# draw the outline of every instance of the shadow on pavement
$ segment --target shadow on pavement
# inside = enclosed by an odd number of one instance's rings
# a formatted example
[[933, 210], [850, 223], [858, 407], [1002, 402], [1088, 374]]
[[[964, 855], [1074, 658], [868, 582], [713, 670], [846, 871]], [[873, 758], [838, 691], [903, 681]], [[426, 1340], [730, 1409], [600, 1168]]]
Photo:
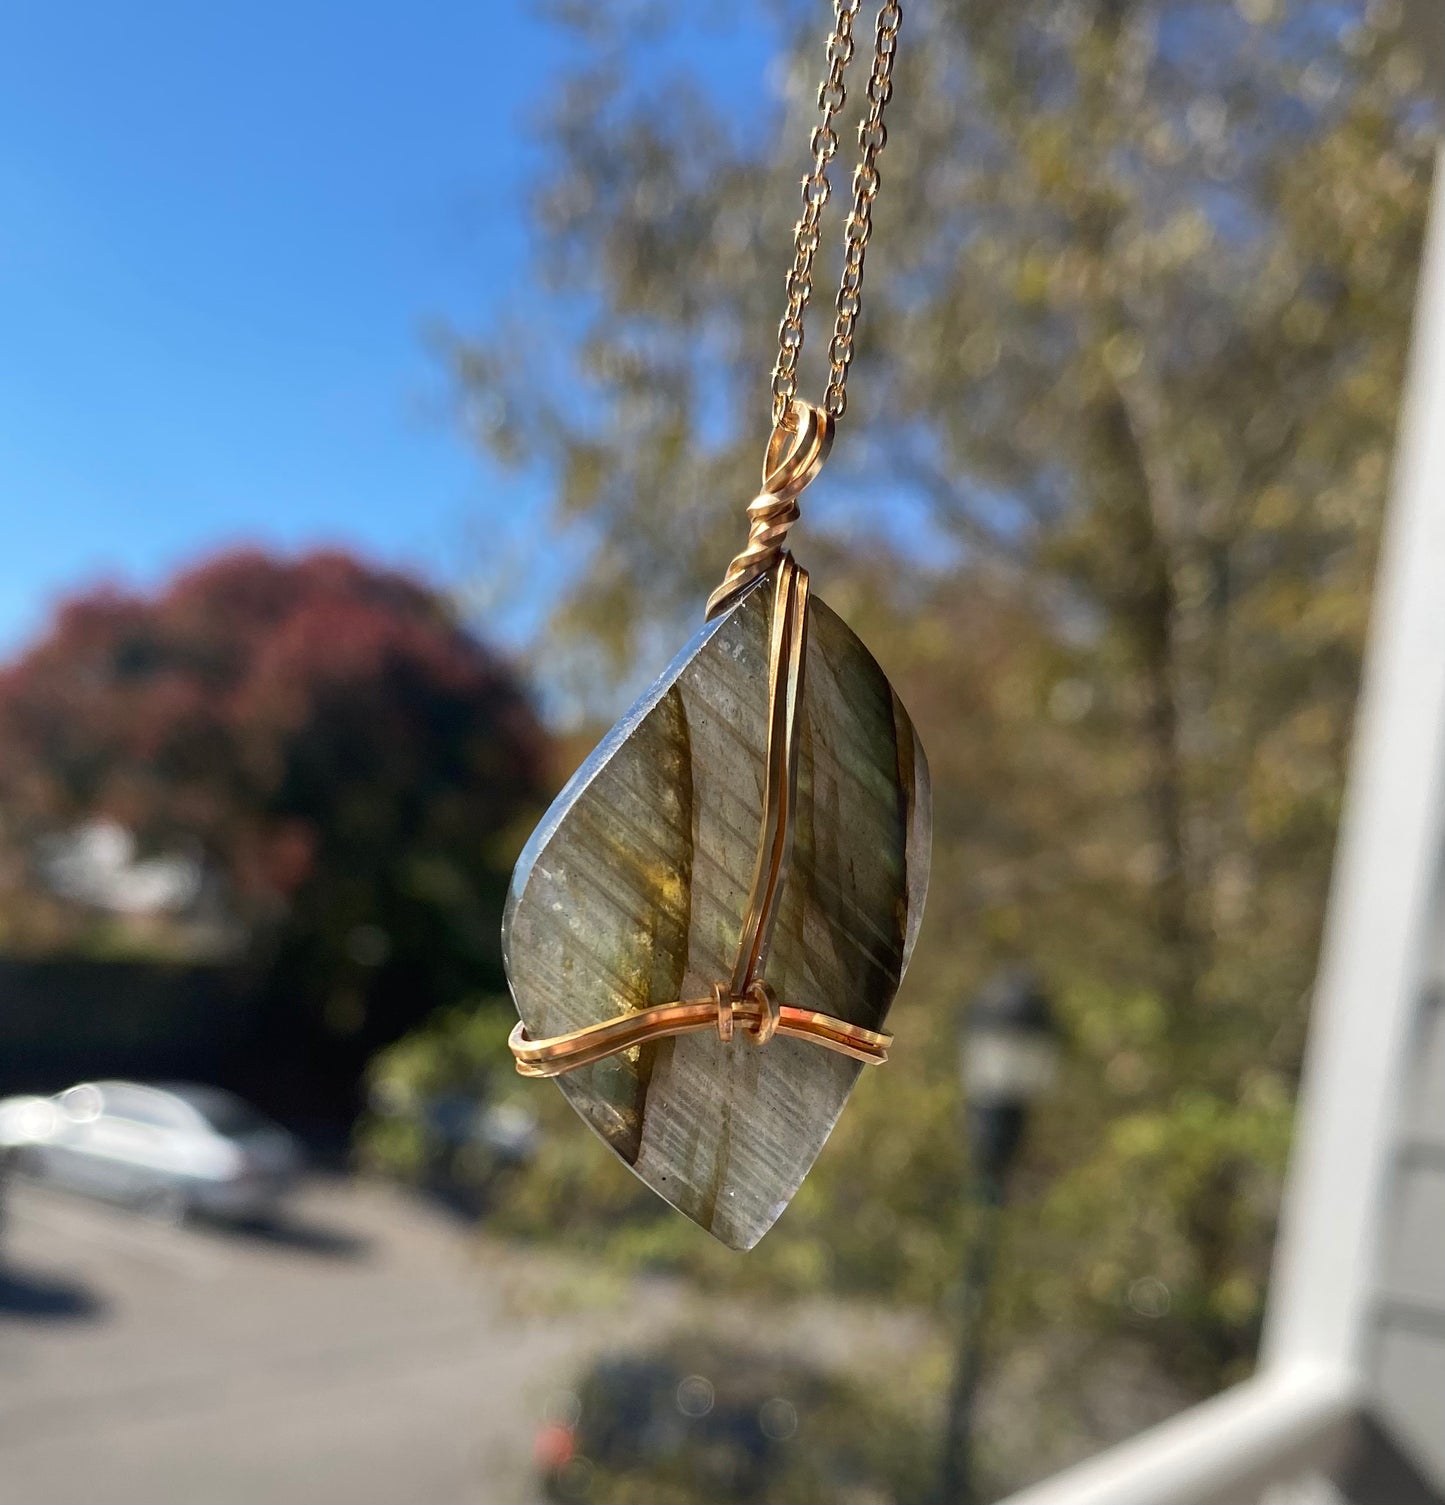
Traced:
[[95, 1320], [103, 1315], [106, 1305], [83, 1284], [0, 1263], [0, 1318], [19, 1317], [34, 1320]]
[[271, 1246], [279, 1250], [332, 1259], [359, 1259], [370, 1253], [372, 1241], [364, 1236], [312, 1220], [293, 1216], [280, 1215], [273, 1219], [241, 1223], [212, 1221], [207, 1226], [234, 1238]]

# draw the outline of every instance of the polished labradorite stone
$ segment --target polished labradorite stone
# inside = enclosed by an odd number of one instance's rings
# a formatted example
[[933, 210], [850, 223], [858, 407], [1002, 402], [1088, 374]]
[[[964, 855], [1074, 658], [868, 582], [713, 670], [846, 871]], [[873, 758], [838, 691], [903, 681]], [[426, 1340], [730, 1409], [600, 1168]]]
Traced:
[[[532, 1039], [546, 1037], [684, 997], [703, 997], [731, 975], [758, 847], [762, 814], [772, 579], [767, 576], [725, 613], [704, 628], [578, 770], [536, 830], [516, 866], [504, 922], [504, 954], [517, 1009]], [[921, 918], [927, 879], [930, 819], [927, 766], [911, 722], [880, 668], [848, 627], [816, 597], [810, 603], [793, 847], [765, 974], [783, 1003], [880, 1029], [901, 980]], [[581, 1116], [650, 1187], [729, 1246], [750, 1249], [781, 1214], [827, 1140], [862, 1067], [811, 1042], [778, 1037], [759, 1048], [741, 1030], [729, 1045], [710, 1031], [661, 1041], [563, 1075], [556, 1081]]]

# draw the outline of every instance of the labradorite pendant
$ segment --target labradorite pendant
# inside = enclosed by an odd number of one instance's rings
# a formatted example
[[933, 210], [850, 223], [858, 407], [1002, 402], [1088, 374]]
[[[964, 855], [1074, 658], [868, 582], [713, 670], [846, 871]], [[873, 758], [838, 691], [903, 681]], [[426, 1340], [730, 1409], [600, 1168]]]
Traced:
[[748, 504], [749, 539], [708, 601], [708, 623], [575, 774], [528, 843], [514, 874], [503, 925], [504, 957], [520, 1020], [509, 1041], [521, 1074], [554, 1077], [583, 1120], [657, 1193], [732, 1248], [750, 1249], [781, 1214], [817, 1157], [865, 1064], [884, 1063], [892, 1037], [880, 1028], [902, 979], [920, 923], [929, 867], [930, 817], [927, 765], [911, 722], [881, 669], [844, 622], [809, 595], [808, 578], [784, 547], [801, 493], [823, 466], [846, 402], [861, 292], [902, 11], [890, 0], [878, 12], [822, 405], [798, 398], [798, 364], [845, 88], [856, 6], [837, 6], [815, 128], [770, 388], [773, 421], [759, 494]]
[[[800, 1036], [821, 1017], [849, 1039], [876, 1040], [904, 973], [921, 919], [929, 862], [930, 804], [927, 765], [912, 723], [881, 669], [851, 630], [822, 601], [801, 596], [794, 759], [785, 822], [789, 839], [760, 970], [736, 986], [739, 950], [759, 878], [759, 840], [777, 784], [769, 760], [775, 755], [780, 570], [774, 567], [707, 623], [580, 768], [532, 835], [515, 869], [503, 925], [504, 957], [525, 1041], [561, 1036], [687, 999], [717, 997], [718, 1027], [654, 1038], [567, 1070], [557, 1083], [582, 1118], [649, 1187], [731, 1248], [750, 1249], [784, 1210], [825, 1143], [860, 1073], [866, 1053]], [[771, 1002], [776, 1033], [731, 1024], [744, 994]]]

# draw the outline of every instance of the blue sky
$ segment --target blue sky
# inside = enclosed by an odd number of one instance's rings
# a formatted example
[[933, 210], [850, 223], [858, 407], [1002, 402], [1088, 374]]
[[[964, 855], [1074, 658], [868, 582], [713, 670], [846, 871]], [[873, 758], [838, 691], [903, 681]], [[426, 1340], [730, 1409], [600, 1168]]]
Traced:
[[[384, 560], [415, 564], [446, 585], [485, 585], [487, 562], [475, 539], [502, 497], [518, 490], [541, 519], [546, 499], [537, 482], [494, 473], [449, 427], [444, 380], [427, 352], [422, 332], [433, 319], [475, 329], [526, 287], [525, 193], [538, 161], [526, 126], [572, 45], [519, 0], [404, 6], [398, 3], [86, 3], [9, 0], [0, 20], [0, 656], [36, 635], [57, 595], [102, 576], [146, 585], [225, 541], [343, 542]], [[755, 25], [727, 41], [694, 38], [713, 87], [757, 100], [772, 38]], [[528, 625], [525, 601], [511, 627]]]

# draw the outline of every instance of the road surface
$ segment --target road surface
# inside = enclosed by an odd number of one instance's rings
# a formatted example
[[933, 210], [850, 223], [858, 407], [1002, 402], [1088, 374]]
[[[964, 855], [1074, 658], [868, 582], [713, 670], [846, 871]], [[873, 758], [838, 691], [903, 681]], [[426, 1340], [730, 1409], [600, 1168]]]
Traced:
[[[128, 1213], [25, 1184], [9, 1187], [0, 1262], [0, 1505], [330, 1505], [480, 1502], [514, 1505], [537, 1497], [529, 1454], [550, 1394], [566, 1385], [592, 1348], [619, 1337], [605, 1301], [555, 1304], [570, 1285], [566, 1268], [468, 1232], [426, 1204], [383, 1186], [334, 1181], [307, 1188], [286, 1231], [276, 1236], [163, 1226]], [[646, 1308], [665, 1318], [667, 1298]]]

